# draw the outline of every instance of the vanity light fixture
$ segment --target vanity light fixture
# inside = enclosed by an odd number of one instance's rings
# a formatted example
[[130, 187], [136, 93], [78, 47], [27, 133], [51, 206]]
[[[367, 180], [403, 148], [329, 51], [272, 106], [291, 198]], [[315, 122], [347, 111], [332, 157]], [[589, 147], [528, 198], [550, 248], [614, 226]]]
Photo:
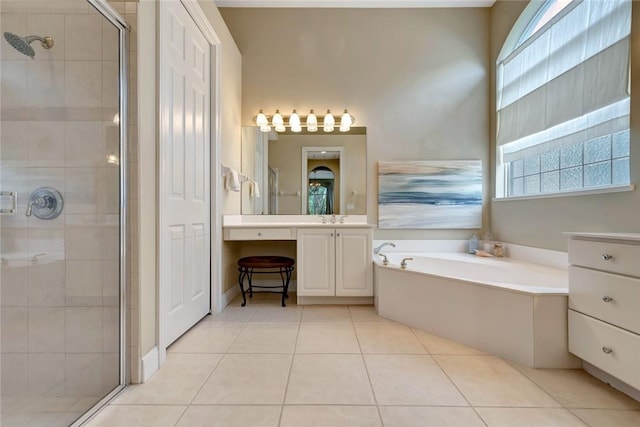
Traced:
[[347, 109], [345, 109], [344, 112], [341, 117], [340, 128], [339, 127], [340, 132], [348, 132], [350, 129], [353, 123], [353, 119], [351, 115], [349, 114]]
[[[289, 128], [291, 132], [301, 132], [304, 124], [306, 131], [312, 133], [318, 131], [320, 125], [319, 119], [312, 108], [307, 116], [302, 116], [294, 109], [290, 116], [283, 116], [278, 109], [272, 117], [265, 115], [262, 109], [253, 119], [255, 124], [259, 127], [262, 132], [268, 133], [273, 129], [277, 132], [284, 132]], [[354, 117], [345, 109], [340, 118], [339, 128], [340, 132], [349, 132], [355, 121]], [[334, 132], [336, 127], [336, 119], [329, 109], [326, 114], [322, 117], [322, 128], [324, 132]]]
[[334, 132], [335, 120], [332, 114], [331, 114], [330, 110], [327, 110], [327, 112], [324, 117], [323, 124], [323, 128], [324, 132]]
[[311, 109], [309, 114], [307, 117], [306, 121], [307, 131], [310, 132], [317, 132], [318, 128], [317, 118], [315, 114], [313, 109]]
[[256, 125], [258, 125], [259, 126], [261, 131], [267, 133], [271, 131], [271, 127], [269, 124], [268, 119], [264, 113], [263, 112], [261, 109], [256, 117]]
[[300, 117], [297, 113], [295, 109], [294, 109], [289, 119], [289, 124], [292, 132], [301, 132], [302, 129]]
[[272, 120], [272, 124], [274, 127], [276, 132], [284, 132], [285, 130], [284, 119], [280, 113], [277, 109], [276, 112], [273, 117]]

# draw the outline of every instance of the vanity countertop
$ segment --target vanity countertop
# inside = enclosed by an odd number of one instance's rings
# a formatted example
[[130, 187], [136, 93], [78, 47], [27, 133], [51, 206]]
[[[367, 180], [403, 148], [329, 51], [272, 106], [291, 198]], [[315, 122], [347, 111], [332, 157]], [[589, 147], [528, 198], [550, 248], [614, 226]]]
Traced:
[[343, 222], [339, 222], [342, 215], [336, 215], [336, 223], [330, 222], [330, 217], [325, 216], [326, 222], [322, 223], [322, 217], [318, 216], [300, 215], [225, 215], [223, 218], [223, 228], [228, 229], [265, 228], [374, 228], [376, 225], [368, 224], [366, 215], [362, 215], [344, 216]]

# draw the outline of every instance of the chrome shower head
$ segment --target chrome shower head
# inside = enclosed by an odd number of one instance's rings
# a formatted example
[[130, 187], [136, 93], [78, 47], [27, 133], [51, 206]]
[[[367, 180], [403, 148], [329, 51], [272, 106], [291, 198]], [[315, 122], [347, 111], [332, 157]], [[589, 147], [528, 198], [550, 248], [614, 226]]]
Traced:
[[54, 41], [52, 37], [48, 36], [43, 37], [34, 35], [23, 37], [21, 37], [9, 32], [4, 32], [4, 36], [8, 43], [14, 48], [21, 53], [30, 57], [34, 60], [35, 52], [30, 45], [33, 41], [40, 41], [42, 47], [46, 49], [50, 49], [54, 45]]

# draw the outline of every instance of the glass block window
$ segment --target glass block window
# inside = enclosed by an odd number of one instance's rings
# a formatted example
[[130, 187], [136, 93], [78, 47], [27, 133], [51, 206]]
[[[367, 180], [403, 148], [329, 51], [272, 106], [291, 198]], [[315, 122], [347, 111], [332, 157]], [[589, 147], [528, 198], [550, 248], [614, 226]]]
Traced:
[[[548, 0], [544, 2], [531, 2], [513, 29], [497, 61], [497, 197], [510, 197], [567, 192], [626, 185], [630, 182], [629, 158], [630, 128], [629, 40], [631, 20], [631, 0]], [[532, 18], [525, 22], [525, 16]]]
[[507, 190], [507, 196], [520, 196], [562, 192], [629, 184], [629, 154], [630, 134], [629, 129], [560, 148], [549, 146], [547, 151], [540, 152], [540, 147], [527, 148], [516, 153], [520, 158], [509, 161], [506, 168], [508, 180]]

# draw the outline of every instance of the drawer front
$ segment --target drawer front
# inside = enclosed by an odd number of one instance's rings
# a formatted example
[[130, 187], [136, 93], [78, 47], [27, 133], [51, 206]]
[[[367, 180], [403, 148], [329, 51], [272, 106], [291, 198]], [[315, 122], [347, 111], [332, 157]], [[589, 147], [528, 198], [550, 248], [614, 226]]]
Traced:
[[616, 325], [634, 332], [640, 333], [640, 280], [633, 278], [596, 271], [570, 265], [569, 272], [569, 308]]
[[595, 241], [578, 240], [580, 239], [569, 239], [569, 263], [575, 265], [605, 271], [633, 276], [640, 277], [640, 246], [636, 245]]
[[569, 351], [588, 362], [635, 388], [640, 388], [640, 336], [623, 330], [585, 315], [569, 310]]
[[291, 240], [296, 238], [292, 236], [291, 229], [287, 228], [264, 228], [256, 229], [253, 228], [249, 229], [228, 229], [228, 236], [227, 240]]

